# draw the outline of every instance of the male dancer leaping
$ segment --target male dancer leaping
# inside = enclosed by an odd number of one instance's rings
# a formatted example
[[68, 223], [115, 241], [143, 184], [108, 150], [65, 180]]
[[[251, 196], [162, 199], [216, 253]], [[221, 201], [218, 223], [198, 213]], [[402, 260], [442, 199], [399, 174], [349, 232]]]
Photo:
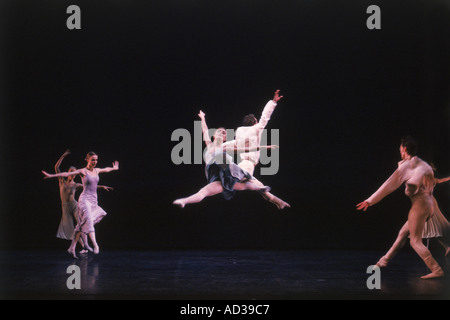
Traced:
[[[242, 126], [236, 129], [236, 139], [223, 144], [227, 147], [251, 148], [255, 149], [260, 147], [262, 134], [272, 114], [276, 107], [279, 100], [284, 97], [279, 95], [280, 90], [276, 90], [273, 99], [268, 102], [263, 110], [262, 115], [259, 122], [253, 114], [245, 115]], [[253, 176], [254, 170], [258, 164], [260, 159], [260, 151], [249, 152], [241, 153], [238, 166]], [[269, 192], [261, 192], [262, 197], [277, 206], [281, 210], [287, 208], [291, 208], [289, 204]], [[260, 182], [256, 181], [262, 186], [264, 185]]]

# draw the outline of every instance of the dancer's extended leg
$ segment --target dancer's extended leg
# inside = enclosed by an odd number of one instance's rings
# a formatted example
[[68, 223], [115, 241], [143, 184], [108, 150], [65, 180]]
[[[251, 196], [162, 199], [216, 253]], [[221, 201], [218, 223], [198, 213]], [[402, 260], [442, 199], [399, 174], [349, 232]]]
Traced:
[[405, 244], [409, 235], [409, 224], [410, 223], [406, 222], [400, 231], [396, 240], [385, 256], [384, 256], [378, 261], [376, 265], [381, 268], [387, 266], [390, 260], [392, 260], [394, 257], [400, 250]]
[[428, 197], [422, 196], [417, 196], [417, 198], [413, 200], [413, 204], [408, 217], [410, 232], [410, 242], [412, 247], [431, 271], [431, 273], [420, 278], [425, 279], [431, 279], [445, 276], [443, 271], [437, 262], [432, 256], [430, 252], [423, 243], [422, 236], [425, 223], [432, 213], [432, 201]]
[[187, 204], [198, 203], [202, 201], [205, 197], [214, 196], [212, 195], [220, 194], [223, 190], [223, 188], [220, 181], [216, 181], [207, 185], [201, 189], [196, 193], [188, 197], [180, 199], [174, 200], [173, 204], [181, 207], [182, 209]]
[[[182, 208], [188, 204], [197, 203], [201, 202], [204, 198], [222, 193], [223, 189], [221, 182], [216, 181], [209, 184], [201, 189], [196, 193], [186, 198], [178, 199], [173, 202], [173, 204], [178, 206]], [[234, 185], [233, 189], [237, 191], [251, 190], [254, 191], [266, 191], [270, 189], [269, 187], [265, 186], [260, 186], [251, 182], [239, 182]]]
[[[286, 202], [272, 194], [268, 191], [264, 191], [266, 192], [260, 192], [261, 195], [265, 200], [270, 202], [274, 204], [281, 210], [285, 208], [290, 208], [290, 205]], [[256, 179], [254, 179], [250, 181], [250, 182], [255, 184], [260, 187], [264, 187], [263, 183]]]

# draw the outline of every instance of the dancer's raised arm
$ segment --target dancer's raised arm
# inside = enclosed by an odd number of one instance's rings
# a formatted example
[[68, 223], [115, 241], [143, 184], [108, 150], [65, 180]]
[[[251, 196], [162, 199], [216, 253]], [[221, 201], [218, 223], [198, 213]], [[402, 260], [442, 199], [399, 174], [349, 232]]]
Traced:
[[119, 163], [118, 161], [114, 161], [112, 167], [101, 168], [97, 168], [97, 172], [100, 173], [109, 172], [119, 170]]
[[278, 103], [283, 97], [284, 96], [280, 96], [280, 90], [276, 90], [274, 94], [274, 95], [273, 99], [268, 102], [264, 108], [259, 122], [257, 124], [259, 127], [264, 128], [266, 127], [268, 122], [270, 119], [272, 114], [276, 107]]
[[70, 150], [68, 148], [65, 152], [59, 159], [55, 165], [55, 173], [59, 173], [61, 172], [60, 170], [60, 166], [63, 160], [66, 156], [70, 154]]
[[202, 131], [204, 140], [207, 146], [209, 146], [212, 142], [209, 135], [208, 128], [205, 118], [205, 114], [201, 109], [198, 115], [200, 117], [201, 121]]

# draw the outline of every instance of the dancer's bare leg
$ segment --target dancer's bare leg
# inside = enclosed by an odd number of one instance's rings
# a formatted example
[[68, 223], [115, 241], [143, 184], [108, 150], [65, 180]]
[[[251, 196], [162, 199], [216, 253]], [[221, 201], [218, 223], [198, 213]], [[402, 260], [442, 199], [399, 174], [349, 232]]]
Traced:
[[70, 246], [68, 250], [66, 251], [70, 254], [76, 259], [78, 259], [78, 258], [75, 251], [76, 247], [77, 244], [80, 238], [80, 232], [76, 232], [73, 240], [72, 241]]
[[[182, 208], [188, 204], [197, 203], [201, 202], [204, 198], [222, 193], [223, 189], [221, 182], [215, 181], [202, 188], [202, 189], [195, 194], [190, 196], [186, 198], [178, 199], [173, 202], [173, 204], [181, 207]], [[260, 186], [256, 184], [249, 182], [239, 182], [235, 184], [233, 189], [237, 191], [251, 190], [254, 191], [266, 191], [269, 187], [264, 186]]]
[[450, 248], [446, 242], [441, 239], [438, 239], [438, 241], [444, 249], [445, 251], [445, 256], [447, 257], [450, 253]]
[[252, 182], [255, 180], [248, 180], [250, 181], [243, 182], [239, 182], [234, 185], [234, 190], [239, 191], [244, 191], [246, 190], [264, 192], [268, 192], [270, 189], [270, 187], [259, 184]]
[[95, 232], [90, 232], [89, 234], [89, 238], [90, 238], [92, 243], [94, 247], [93, 251], [95, 255], [96, 254], [99, 254], [99, 247], [96, 241], [96, 239]]
[[[262, 192], [260, 193], [261, 195], [265, 200], [270, 202], [276, 205], [280, 211], [281, 210], [286, 208], [290, 208], [290, 205], [286, 202], [267, 191], [266, 192]], [[252, 182], [250, 183], [254, 183], [261, 187], [265, 186], [263, 184], [263, 183], [256, 179], [254, 179], [250, 181]]]
[[418, 198], [413, 200], [413, 204], [408, 217], [410, 232], [410, 242], [412, 247], [425, 263], [431, 271], [431, 273], [420, 278], [425, 279], [431, 279], [445, 276], [443, 271], [437, 262], [432, 256], [430, 252], [423, 243], [422, 237], [423, 231], [426, 221], [432, 213], [432, 202], [427, 197], [419, 196]]
[[89, 244], [88, 239], [86, 234], [82, 233], [81, 237], [82, 237], [84, 244], [83, 248], [87, 250], [88, 251], [93, 252], [93, 248], [89, 246]]
[[181, 207], [182, 209], [187, 204], [197, 203], [201, 202], [205, 197], [207, 197], [222, 193], [220, 192], [223, 192], [223, 188], [220, 181], [216, 181], [207, 185], [201, 189], [196, 193], [186, 198], [178, 199], [173, 202], [173, 204]]
[[405, 244], [409, 235], [409, 224], [407, 221], [401, 229], [396, 240], [385, 256], [384, 256], [378, 261], [376, 265], [381, 268], [386, 267], [388, 264], [400, 250]]

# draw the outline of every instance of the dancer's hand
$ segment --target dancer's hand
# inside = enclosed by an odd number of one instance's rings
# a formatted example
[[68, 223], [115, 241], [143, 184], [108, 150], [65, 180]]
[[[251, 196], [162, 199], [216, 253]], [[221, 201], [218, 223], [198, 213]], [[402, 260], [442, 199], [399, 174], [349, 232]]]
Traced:
[[278, 149], [281, 148], [277, 145], [270, 145], [266, 148], [269, 149]]
[[204, 112], [200, 110], [200, 111], [198, 115], [200, 119], [204, 120], [205, 118], [205, 113]]
[[363, 210], [364, 212], [367, 211], [367, 210], [370, 205], [367, 201], [364, 201], [360, 203], [357, 206], [357, 210]]
[[112, 191], [115, 190], [111, 187], [105, 186], [101, 186], [101, 188], [107, 191]]
[[42, 170], [42, 172], [44, 175], [44, 179], [47, 179], [53, 177], [51, 175], [46, 172]]
[[113, 164], [113, 169], [115, 170], [119, 170], [119, 162], [118, 161], [114, 161]]
[[273, 101], [276, 103], [281, 99], [284, 97], [279, 95], [280, 90], [276, 90], [275, 94], [274, 95]]

